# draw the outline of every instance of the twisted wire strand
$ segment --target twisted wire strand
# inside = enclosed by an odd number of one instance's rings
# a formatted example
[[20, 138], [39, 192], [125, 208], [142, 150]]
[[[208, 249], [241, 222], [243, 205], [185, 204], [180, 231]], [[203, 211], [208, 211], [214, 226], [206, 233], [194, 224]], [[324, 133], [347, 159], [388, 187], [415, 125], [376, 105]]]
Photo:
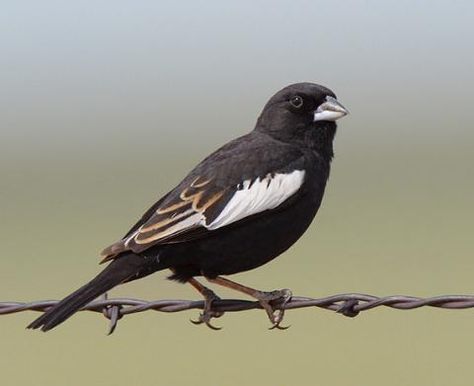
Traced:
[[[294, 296], [290, 300], [279, 308], [287, 310], [312, 307], [316, 307], [337, 312], [349, 317], [355, 317], [361, 312], [380, 307], [387, 307], [399, 310], [408, 310], [423, 307], [431, 307], [449, 309], [461, 309], [474, 308], [474, 295], [447, 295], [425, 298], [399, 295], [380, 297], [357, 293], [349, 293], [317, 298]], [[129, 298], [108, 298], [106, 294], [103, 297], [90, 303], [80, 310], [102, 313], [110, 321], [109, 334], [114, 331], [119, 320], [126, 315], [143, 312], [151, 310], [170, 313], [196, 309], [204, 309], [204, 300], [159, 300], [151, 301]], [[56, 299], [30, 302], [0, 302], [0, 315], [29, 311], [44, 312], [59, 302]], [[263, 308], [258, 301], [253, 301], [237, 299], [221, 299], [214, 301], [212, 306], [214, 311], [223, 313], [228, 312], [236, 312]]]

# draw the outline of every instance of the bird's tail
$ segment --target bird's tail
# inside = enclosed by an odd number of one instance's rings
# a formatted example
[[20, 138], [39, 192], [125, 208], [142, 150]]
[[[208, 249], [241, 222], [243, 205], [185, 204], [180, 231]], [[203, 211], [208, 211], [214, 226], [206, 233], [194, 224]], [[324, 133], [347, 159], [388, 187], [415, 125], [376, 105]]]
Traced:
[[26, 327], [30, 329], [36, 329], [41, 328], [42, 331], [48, 331], [63, 322], [84, 306], [99, 296], [121, 283], [131, 280], [134, 276], [138, 276], [143, 272], [151, 273], [153, 271], [149, 269], [147, 259], [141, 256], [130, 253], [117, 258], [108, 265], [105, 269], [89, 282], [62, 300]]

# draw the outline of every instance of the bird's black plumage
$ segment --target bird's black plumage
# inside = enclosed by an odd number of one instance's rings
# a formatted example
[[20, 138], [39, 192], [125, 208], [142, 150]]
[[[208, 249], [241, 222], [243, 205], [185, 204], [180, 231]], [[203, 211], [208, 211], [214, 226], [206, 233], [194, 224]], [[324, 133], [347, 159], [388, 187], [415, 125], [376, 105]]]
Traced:
[[337, 101], [333, 92], [322, 86], [310, 83], [300, 83], [286, 87], [273, 96], [265, 106], [253, 131], [228, 143], [210, 155], [199, 164], [173, 189], [154, 205], [123, 238], [103, 251], [104, 261], [113, 260], [97, 277], [30, 324], [29, 328], [41, 328], [45, 331], [54, 327], [97, 296], [121, 283], [133, 280], [167, 268], [172, 270], [172, 279], [185, 282], [196, 276], [204, 276], [211, 279], [255, 268], [271, 260], [292, 246], [309, 226], [320, 206], [328, 177], [333, 153], [333, 141], [336, 131], [335, 120], [348, 113]]

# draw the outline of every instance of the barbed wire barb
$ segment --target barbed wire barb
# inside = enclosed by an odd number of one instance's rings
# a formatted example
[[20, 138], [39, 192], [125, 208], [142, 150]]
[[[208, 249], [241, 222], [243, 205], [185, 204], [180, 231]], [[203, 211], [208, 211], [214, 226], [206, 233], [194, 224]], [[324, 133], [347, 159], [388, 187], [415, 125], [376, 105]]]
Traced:
[[[280, 308], [287, 310], [314, 307], [330, 310], [348, 317], [354, 317], [365, 311], [380, 307], [386, 307], [399, 310], [409, 310], [424, 307], [430, 307], [448, 309], [463, 309], [474, 308], [474, 295], [446, 295], [424, 298], [399, 295], [380, 297], [357, 293], [349, 293], [317, 298], [294, 296]], [[84, 307], [80, 310], [101, 313], [110, 320], [109, 335], [114, 332], [120, 319], [127, 315], [148, 311], [156, 311], [170, 313], [196, 309], [200, 310], [204, 309], [204, 300], [158, 300], [152, 301], [130, 298], [108, 298], [106, 294]], [[31, 302], [0, 302], [0, 315], [4, 315], [27, 311], [44, 312], [59, 302], [55, 300], [43, 300]], [[213, 302], [213, 310], [220, 313], [245, 311], [255, 309], [262, 309], [261, 304], [257, 301], [237, 299], [220, 299]]]

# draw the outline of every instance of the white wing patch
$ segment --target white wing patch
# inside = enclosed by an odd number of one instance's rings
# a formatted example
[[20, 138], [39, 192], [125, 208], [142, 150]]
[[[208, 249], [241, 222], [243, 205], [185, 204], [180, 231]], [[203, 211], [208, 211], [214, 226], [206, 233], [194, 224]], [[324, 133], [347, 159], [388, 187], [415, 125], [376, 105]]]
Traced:
[[[287, 174], [279, 173], [272, 175], [268, 173], [265, 177], [252, 180], [246, 180], [237, 187], [238, 189], [231, 198], [221, 212], [212, 222], [208, 224], [204, 213], [198, 212], [191, 208], [179, 214], [174, 214], [170, 217], [151, 225], [143, 225], [124, 240], [124, 244], [127, 248], [131, 242], [141, 245], [145, 245], [161, 239], [165, 239], [199, 226], [214, 230], [230, 224], [249, 216], [268, 210], [276, 208], [295, 193], [302, 185], [304, 181], [305, 171], [297, 170]], [[181, 220], [170, 226], [165, 226], [177, 220]], [[149, 237], [143, 236], [150, 231]], [[139, 238], [140, 234], [144, 237]]]
[[209, 224], [202, 224], [208, 229], [213, 230], [235, 222], [244, 218], [267, 210], [274, 209], [299, 190], [304, 181], [305, 171], [301, 170], [296, 170], [287, 174], [267, 174], [264, 178], [260, 179], [260, 177], [253, 181], [247, 180], [243, 182], [216, 219]]

